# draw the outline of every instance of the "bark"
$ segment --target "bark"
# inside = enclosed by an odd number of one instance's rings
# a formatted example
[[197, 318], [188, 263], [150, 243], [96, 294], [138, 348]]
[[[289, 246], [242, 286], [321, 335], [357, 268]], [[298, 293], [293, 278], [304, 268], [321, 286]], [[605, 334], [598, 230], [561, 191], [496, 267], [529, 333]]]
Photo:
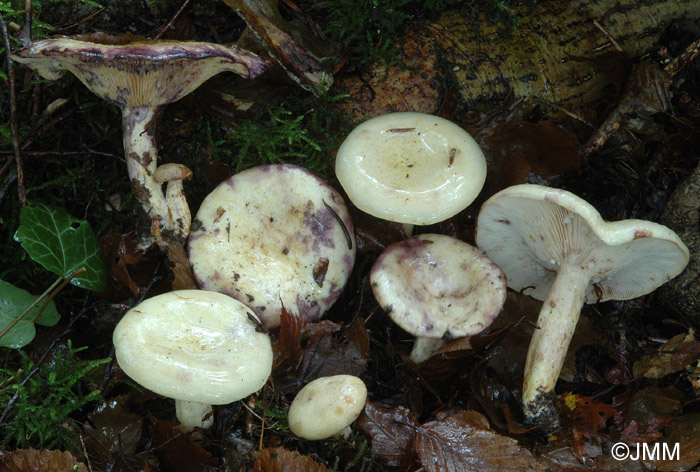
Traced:
[[470, 107], [528, 98], [553, 105], [553, 110], [564, 108], [572, 113], [601, 100], [610, 82], [589, 63], [575, 58], [592, 58], [620, 48], [635, 60], [652, 49], [667, 26], [675, 19], [700, 19], [700, 2], [695, 0], [574, 0], [539, 2], [532, 12], [523, 7], [518, 12], [521, 24], [514, 28], [509, 38], [500, 38], [496, 26], [466, 10], [446, 12], [435, 22], [424, 22], [409, 26], [403, 47], [405, 67], [393, 66], [387, 69], [378, 63], [360, 77], [356, 76], [337, 77], [337, 89], [351, 94], [348, 109], [355, 117], [363, 119], [392, 111], [417, 111], [436, 114], [445, 95], [453, 93]]

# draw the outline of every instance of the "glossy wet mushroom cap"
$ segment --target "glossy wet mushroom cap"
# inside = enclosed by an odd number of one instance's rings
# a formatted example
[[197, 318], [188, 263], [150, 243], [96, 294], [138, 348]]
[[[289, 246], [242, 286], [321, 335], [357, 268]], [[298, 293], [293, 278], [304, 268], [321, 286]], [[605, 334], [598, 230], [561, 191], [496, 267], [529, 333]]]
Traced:
[[212, 419], [206, 417], [211, 411], [211, 405], [231, 403], [258, 391], [266, 382], [271, 372], [273, 355], [269, 336], [260, 330], [255, 315], [245, 305], [223, 294], [199, 290], [183, 290], [167, 293], [145, 300], [127, 312], [117, 325], [113, 335], [116, 359], [122, 370], [133, 380], [151, 391], [176, 400], [178, 418], [187, 429], [210, 426]]
[[360, 378], [349, 375], [337, 375], [315, 379], [303, 387], [294, 398], [288, 412], [288, 422], [291, 430], [296, 436], [309, 440], [317, 440], [326, 439], [341, 433], [358, 418], [364, 407], [367, 396], [367, 390], [365, 384]]
[[196, 216], [193, 230], [188, 242], [189, 257], [198, 283], [204, 289], [218, 291], [234, 297], [252, 308], [269, 330], [279, 325], [282, 307], [292, 314], [315, 322], [330, 308], [342, 291], [352, 270], [355, 254], [354, 230], [348, 211], [340, 194], [317, 176], [305, 169], [290, 164], [258, 166], [241, 172], [224, 181], [205, 198]]
[[478, 249], [465, 242], [448, 236], [436, 234], [423, 234], [389, 245], [373, 265], [370, 275], [371, 288], [380, 306], [402, 329], [418, 338], [410, 357], [417, 363], [427, 360], [440, 345], [440, 341], [475, 335], [487, 328], [499, 314], [505, 301], [506, 289], [506, 279], [501, 269]]
[[360, 210], [385, 220], [414, 225], [427, 225], [442, 221], [462, 211], [477, 197], [483, 186], [486, 174], [486, 163], [484, 155], [475, 141], [467, 132], [454, 123], [436, 116], [420, 113], [398, 112], [375, 117], [360, 124], [348, 135], [338, 150], [335, 169], [337, 177], [350, 199]]
[[647, 294], [679, 274], [690, 259], [688, 250], [678, 236], [665, 226], [643, 220], [627, 220], [607, 223], [590, 204], [570, 192], [538, 185], [524, 184], [502, 190], [484, 202], [478, 217], [476, 235], [477, 246], [504, 270], [510, 288], [544, 301], [526, 360], [523, 400], [526, 416], [549, 423], [554, 413], [547, 395], [553, 390], [560, 371], [583, 304], [609, 300], [626, 300]]

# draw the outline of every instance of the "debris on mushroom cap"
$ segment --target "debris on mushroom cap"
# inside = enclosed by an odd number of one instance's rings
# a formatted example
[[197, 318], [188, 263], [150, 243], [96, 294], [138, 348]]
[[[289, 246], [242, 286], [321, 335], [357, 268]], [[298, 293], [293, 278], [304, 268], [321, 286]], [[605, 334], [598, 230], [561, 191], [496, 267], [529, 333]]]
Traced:
[[337, 375], [326, 377], [321, 377], [309, 383], [300, 390], [293, 400], [288, 412], [288, 420], [290, 429], [295, 435], [308, 440], [317, 440], [329, 438], [339, 433], [358, 418], [364, 407], [367, 395], [367, 390], [363, 381], [357, 377], [349, 375]]
[[373, 265], [370, 275], [371, 287], [379, 304], [400, 327], [414, 336], [447, 339], [474, 335], [486, 329], [500, 312], [506, 296], [506, 279], [501, 269], [478, 249], [464, 242], [448, 236], [436, 234], [423, 234], [389, 245]]
[[268, 329], [279, 326], [282, 307], [291, 313], [311, 321], [317, 320], [332, 306], [344, 287], [354, 264], [355, 248], [353, 225], [341, 195], [325, 182], [307, 170], [292, 164], [259, 166], [239, 173], [223, 182], [205, 198], [196, 216], [188, 243], [189, 257], [196, 278], [202, 288], [222, 292], [241, 301], [253, 309]]
[[590, 277], [590, 284], [586, 290], [585, 301], [590, 304], [601, 301], [630, 299], [649, 293], [680, 273], [690, 259], [688, 249], [676, 234], [666, 227], [652, 222], [633, 219], [607, 223], [589, 203], [565, 190], [530, 184], [523, 184], [510, 187], [496, 194], [484, 203], [478, 217], [476, 233], [477, 245], [505, 271], [508, 281], [508, 286], [540, 300], [546, 297], [563, 262], [575, 264]]
[[250, 309], [238, 301], [219, 293], [200, 290], [182, 290], [159, 295], [144, 301], [127, 312], [117, 325], [113, 335], [116, 359], [120, 367], [129, 377], [149, 390], [170, 398], [208, 404], [227, 404], [245, 397], [261, 389], [271, 373], [273, 355], [269, 336], [258, 329]]
[[361, 210], [374, 216], [396, 222], [420, 225], [426, 225], [442, 221], [462, 211], [476, 198], [483, 186], [486, 174], [486, 163], [484, 155], [472, 137], [458, 125], [439, 117], [420, 113], [400, 112], [383, 115], [366, 121], [355, 128], [347, 137], [338, 150], [335, 169], [338, 179], [353, 203]]
[[202, 42], [182, 42], [168, 41], [138, 42], [120, 45], [99, 44], [67, 38], [60, 38], [40, 41], [16, 51], [12, 56], [13, 60], [24, 64], [36, 70], [47, 80], [57, 80], [65, 69], [72, 72], [94, 93], [106, 100], [121, 107], [158, 106], [173, 102], [190, 93], [213, 75], [227, 70], [247, 78], [253, 78], [261, 74], [269, 67], [269, 63], [253, 53], [236, 47]]

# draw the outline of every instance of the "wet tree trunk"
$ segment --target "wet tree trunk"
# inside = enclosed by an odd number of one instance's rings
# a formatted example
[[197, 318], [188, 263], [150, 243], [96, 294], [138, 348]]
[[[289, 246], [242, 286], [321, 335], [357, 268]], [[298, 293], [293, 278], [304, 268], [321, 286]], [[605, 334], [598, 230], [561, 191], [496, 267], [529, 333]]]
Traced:
[[514, 27], [509, 38], [499, 37], [498, 27], [466, 10], [446, 12], [437, 21], [418, 23], [410, 27], [403, 47], [405, 67], [393, 66], [387, 69], [378, 63], [360, 76], [352, 75], [337, 78], [337, 90], [348, 92], [352, 98], [348, 111], [360, 119], [392, 111], [416, 111], [436, 113], [446, 94], [453, 94], [467, 106], [484, 109], [507, 100], [532, 99], [552, 106], [552, 110], [565, 110], [576, 113], [601, 99], [611, 82], [583, 58], [592, 58], [620, 49], [634, 60], [651, 50], [674, 19], [700, 19], [700, 0], [573, 0], [539, 2], [532, 11], [522, 7], [518, 12], [521, 24]]

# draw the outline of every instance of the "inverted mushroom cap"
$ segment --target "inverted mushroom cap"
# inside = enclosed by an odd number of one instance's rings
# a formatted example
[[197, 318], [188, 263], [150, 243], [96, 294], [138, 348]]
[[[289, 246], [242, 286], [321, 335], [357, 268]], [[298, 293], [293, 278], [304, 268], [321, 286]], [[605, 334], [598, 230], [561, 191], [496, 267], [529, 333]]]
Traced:
[[364, 407], [367, 395], [367, 390], [363, 381], [357, 377], [349, 375], [337, 375], [315, 379], [303, 387], [294, 398], [288, 412], [288, 420], [290, 429], [295, 435], [308, 440], [317, 440], [329, 438], [340, 432], [358, 418]]
[[421, 113], [399, 112], [373, 118], [357, 126], [347, 137], [338, 150], [335, 169], [337, 177], [350, 199], [359, 209], [376, 217], [395, 222], [419, 225], [426, 225], [442, 221], [462, 211], [476, 198], [483, 186], [486, 174], [486, 163], [484, 155], [472, 137], [458, 125], [439, 117]]
[[196, 279], [202, 288], [221, 292], [236, 298], [252, 308], [268, 328], [279, 326], [282, 305], [291, 313], [308, 320], [316, 321], [332, 306], [344, 287], [354, 264], [355, 249], [353, 225], [341, 195], [321, 179], [305, 169], [286, 164], [258, 166], [237, 174], [223, 182], [205, 198], [196, 216], [194, 227], [188, 242], [189, 257]]
[[478, 249], [464, 242], [448, 236], [436, 234], [422, 234], [388, 246], [373, 265], [370, 275], [371, 286], [378, 303], [401, 328], [414, 336], [432, 338], [450, 338], [471, 336], [484, 330], [497, 317], [505, 301], [506, 283], [504, 273]]
[[202, 42], [178, 42], [170, 41], [138, 42], [122, 45], [106, 45], [66, 38], [59, 38], [40, 41], [16, 51], [12, 56], [13, 60], [25, 64], [39, 72], [41, 76], [49, 80], [57, 80], [65, 69], [70, 71], [92, 91], [107, 101], [121, 107], [157, 106], [173, 102], [190, 93], [210, 77], [224, 71], [230, 71], [248, 79], [258, 76], [268, 68], [269, 63], [253, 53], [236, 47]]
[[680, 273], [690, 259], [688, 249], [676, 234], [665, 226], [646, 221], [632, 219], [614, 222], [605, 222], [595, 208], [582, 199], [567, 191], [531, 184], [523, 184], [507, 188], [494, 195], [483, 204], [477, 221], [476, 238], [478, 247], [503, 269], [508, 278], [508, 286], [540, 300], [545, 299], [556, 277], [558, 268], [564, 263], [577, 265], [584, 274], [588, 274], [590, 281], [585, 297], [586, 304], [609, 300], [624, 300], [639, 297], [652, 291]]
[[117, 361], [124, 372], [135, 381], [149, 390], [170, 398], [213, 405], [231, 403], [258, 391], [266, 382], [271, 372], [273, 355], [269, 335], [256, 330], [255, 316], [245, 305], [223, 294], [198, 290], [182, 290], [159, 295], [144, 301], [127, 312], [116, 327], [113, 336]]

